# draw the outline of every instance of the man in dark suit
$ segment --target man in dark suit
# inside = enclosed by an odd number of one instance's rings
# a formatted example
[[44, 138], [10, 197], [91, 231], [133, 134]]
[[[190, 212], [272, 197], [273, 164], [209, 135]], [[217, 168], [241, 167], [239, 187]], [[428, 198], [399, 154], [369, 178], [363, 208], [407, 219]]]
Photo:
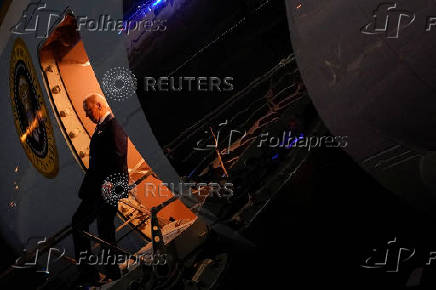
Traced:
[[[98, 281], [99, 277], [97, 269], [89, 264], [89, 258], [83, 259], [84, 256], [88, 257], [92, 255], [89, 238], [82, 234], [83, 231], [89, 231], [89, 226], [96, 218], [99, 237], [109, 243], [115, 244], [115, 231], [114, 220], [117, 210], [117, 206], [106, 202], [102, 196], [102, 187], [104, 182], [110, 175], [119, 173], [128, 175], [127, 160], [127, 136], [111, 112], [109, 107], [104, 97], [98, 94], [92, 94], [85, 99], [83, 103], [83, 107], [87, 117], [93, 122], [97, 124], [95, 131], [91, 139], [89, 157], [89, 166], [79, 191], [79, 196], [82, 201], [72, 219], [73, 237], [75, 249], [76, 260], [81, 262], [79, 264], [80, 275], [79, 280], [86, 283], [92, 283]], [[116, 263], [111, 265], [105, 265], [106, 272], [106, 277], [112, 280], [116, 280], [120, 278], [120, 271]], [[108, 257], [104, 257], [104, 261], [98, 261], [99, 264], [106, 261]], [[108, 249], [103, 246], [102, 249], [108, 253]], [[109, 261], [114, 261], [112, 257]], [[113, 250], [109, 251], [113, 254]]]

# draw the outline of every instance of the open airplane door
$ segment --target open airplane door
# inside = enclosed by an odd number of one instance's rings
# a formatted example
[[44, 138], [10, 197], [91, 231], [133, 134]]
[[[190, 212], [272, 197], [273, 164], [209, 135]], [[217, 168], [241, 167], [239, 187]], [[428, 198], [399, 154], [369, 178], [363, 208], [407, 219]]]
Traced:
[[[95, 125], [86, 117], [82, 107], [84, 98], [91, 93], [97, 93], [104, 95], [96, 78], [92, 64], [85, 50], [84, 43], [80, 38], [74, 15], [68, 14], [40, 47], [39, 52], [41, 65], [50, 95], [50, 99], [60, 128], [75, 158], [80, 166], [86, 170], [88, 166], [90, 137], [95, 129]], [[143, 224], [140, 228], [149, 239], [151, 239], [151, 224], [143, 222], [151, 208], [159, 205], [171, 198], [173, 194], [137, 149], [129, 137], [128, 144], [128, 151], [129, 185], [138, 180], [144, 180], [134, 188], [127, 199], [122, 199], [119, 205], [120, 213], [134, 225]], [[175, 201], [159, 212], [158, 216], [162, 225], [172, 223], [171, 228], [185, 228], [190, 225], [196, 220], [196, 216], [179, 201]], [[146, 140], [152, 140], [152, 135], [144, 137], [140, 136]], [[155, 158], [154, 163], [158, 167], [158, 162]], [[161, 148], [148, 149], [156, 151]], [[113, 104], [119, 104], [114, 100]], [[148, 142], [143, 145], [149, 146]], [[152, 154], [153, 158], [157, 155]]]
[[[98, 18], [102, 13], [122, 18], [122, 2], [114, 1], [90, 5], [85, 1], [71, 4], [66, 1], [48, 1], [44, 4], [24, 1], [11, 3], [10, 12], [23, 8], [23, 17], [18, 21], [8, 16], [4, 19], [14, 29], [19, 30], [21, 21], [36, 11], [42, 12], [50, 6], [50, 13], [61, 13], [59, 19], [50, 26], [46, 36], [40, 38], [33, 33], [20, 35], [11, 33], [2, 50], [2, 65], [11, 69], [0, 77], [2, 93], [10, 98], [1, 99], [2, 114], [10, 117], [11, 123], [2, 123], [3, 143], [10, 149], [0, 152], [3, 163], [0, 174], [11, 183], [1, 183], [2, 192], [12, 193], [1, 195], [2, 213], [1, 218], [3, 234], [17, 251], [27, 247], [30, 240], [36, 237], [50, 237], [71, 222], [71, 218], [80, 201], [77, 193], [88, 165], [89, 141], [96, 127], [85, 116], [82, 106], [83, 99], [92, 92], [104, 95], [101, 82], [111, 69], [123, 68], [124, 72], [128, 71], [128, 61], [121, 35], [112, 31], [97, 33], [88, 30], [78, 31], [76, 15], [83, 15]], [[154, 137], [134, 92], [121, 101], [106, 97], [112, 111], [129, 137], [128, 150], [129, 184], [139, 183], [119, 204], [118, 236], [123, 238], [131, 232], [135, 232], [134, 238], [122, 239], [121, 246], [133, 252], [151, 247], [152, 231], [150, 211], [186, 189], [167, 185], [180, 183], [179, 177], [168, 161]], [[195, 214], [177, 199], [158, 212], [157, 216], [165, 244], [171, 241], [196, 222], [201, 223]], [[58, 247], [67, 249], [67, 255], [72, 256], [72, 240], [68, 237], [58, 243]], [[22, 147], [24, 152], [16, 149]]]

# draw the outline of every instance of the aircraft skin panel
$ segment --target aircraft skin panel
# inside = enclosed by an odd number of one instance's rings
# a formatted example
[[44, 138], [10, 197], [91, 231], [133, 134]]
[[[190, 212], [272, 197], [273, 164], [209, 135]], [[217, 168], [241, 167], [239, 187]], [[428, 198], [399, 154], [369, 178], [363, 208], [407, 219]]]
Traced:
[[[433, 112], [429, 108], [428, 103], [435, 104], [430, 85], [434, 87], [434, 65], [430, 62], [419, 69], [412, 64], [416, 56], [432, 54], [430, 48], [436, 44], [432, 33], [426, 33], [422, 22], [425, 18], [415, 25], [402, 29], [398, 38], [389, 38], [383, 34], [375, 35], [368, 35], [361, 32], [361, 28], [372, 21], [374, 12], [380, 3], [376, 1], [346, 1], [338, 0], [321, 4], [316, 1], [310, 1], [300, 6], [298, 1], [286, 1], [292, 41], [299, 66], [306, 85], [313, 101], [320, 109], [320, 114], [335, 134], [345, 135], [349, 134], [352, 141], [348, 147], [351, 154], [360, 160], [365, 159], [367, 148], [382, 149], [386, 140], [395, 140], [425, 150], [435, 150], [436, 140], [432, 130], [436, 125]], [[430, 5], [426, 14], [431, 15], [436, 13], [433, 5], [414, 2], [402, 3], [398, 4], [401, 8], [411, 12], [417, 12]], [[419, 43], [424, 45], [416, 45], [407, 56], [402, 56], [399, 52], [405, 48], [405, 40], [417, 39], [419, 34]], [[329, 23], [329, 31], [334, 33], [327, 34], [321, 23]], [[418, 110], [422, 114], [420, 119], [413, 115]], [[341, 108], [341, 112], [335, 115], [330, 112]], [[350, 11], [345, 16], [341, 11]], [[332, 23], [331, 19], [342, 19]], [[407, 106], [411, 110], [403, 110]]]
[[[0, 124], [3, 136], [2, 141], [2, 149], [0, 153], [2, 164], [0, 171], [3, 181], [0, 186], [2, 194], [0, 198], [1, 219], [3, 225], [2, 230], [9, 229], [3, 236], [11, 243], [19, 241], [19, 245], [25, 245], [27, 239], [33, 236], [39, 236], [43, 233], [48, 235], [71, 223], [71, 217], [79, 203], [77, 192], [83, 177], [83, 172], [76, 162], [59, 129], [43, 84], [42, 74], [40, 72], [36, 49], [37, 42], [31, 37], [22, 37], [32, 57], [32, 62], [41, 88], [50, 122], [52, 126], [58, 156], [59, 170], [56, 176], [51, 179], [44, 177], [33, 165], [25, 154], [15, 127], [9, 91], [9, 71], [0, 76], [1, 91], [3, 96], [0, 103], [2, 115], [5, 121]], [[9, 69], [9, 62], [12, 49], [16, 37], [11, 37], [1, 57], [1, 66]]]
[[0, 54], [2, 53], [8, 43], [10, 36], [10, 28], [16, 24], [18, 20], [17, 17], [22, 15], [22, 13], [30, 2], [30, 0], [13, 0], [10, 4], [7, 12], [0, 27]]
[[348, 136], [348, 145], [345, 149], [358, 163], [382, 184], [419, 208], [430, 211], [436, 204], [434, 197], [435, 189], [428, 186], [429, 176], [435, 176], [434, 170], [423, 171], [422, 163], [427, 159], [431, 160], [436, 147], [434, 109], [435, 105], [434, 90], [435, 79], [434, 63], [430, 57], [436, 46], [434, 31], [426, 32], [426, 22], [428, 15], [436, 15], [435, 6], [429, 2], [409, 1], [397, 1], [397, 8], [411, 17], [416, 17], [415, 22], [407, 26], [402, 22], [397, 37], [394, 32], [399, 27], [394, 25], [387, 31], [365, 31], [375, 20], [382, 21], [390, 12], [377, 1], [351, 1], [337, 0], [328, 2], [287, 0], [286, 5], [291, 38], [298, 65], [310, 96], [325, 124], [335, 136]]

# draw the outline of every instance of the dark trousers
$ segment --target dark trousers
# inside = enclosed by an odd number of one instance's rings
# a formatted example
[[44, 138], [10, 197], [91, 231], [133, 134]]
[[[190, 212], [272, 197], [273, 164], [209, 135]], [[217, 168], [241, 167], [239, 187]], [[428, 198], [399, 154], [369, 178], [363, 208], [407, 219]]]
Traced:
[[[114, 218], [117, 212], [117, 207], [114, 207], [106, 203], [100, 198], [90, 198], [82, 201], [72, 218], [72, 233], [75, 250], [75, 256], [78, 263], [80, 257], [88, 257], [92, 254], [91, 249], [91, 245], [89, 237], [85, 236], [81, 231], [85, 231], [89, 232], [89, 226], [96, 218], [99, 237], [105, 241], [114, 245], [116, 244], [115, 233]], [[86, 260], [79, 263], [79, 271], [96, 271], [95, 267], [91, 267], [88, 264], [89, 261], [95, 262], [93, 259], [86, 258]], [[114, 271], [119, 271], [117, 264], [113, 265], [109, 264], [104, 266], [108, 274], [114, 274]], [[103, 244], [102, 247], [106, 254], [104, 258], [107, 262], [107, 254], [110, 252]], [[111, 254], [115, 254], [113, 250], [110, 250]], [[115, 259], [109, 258], [109, 262]], [[98, 263], [104, 263], [104, 261], [98, 261]], [[98, 255], [99, 259], [102, 256]], [[82, 253], [86, 251], [86, 254]]]

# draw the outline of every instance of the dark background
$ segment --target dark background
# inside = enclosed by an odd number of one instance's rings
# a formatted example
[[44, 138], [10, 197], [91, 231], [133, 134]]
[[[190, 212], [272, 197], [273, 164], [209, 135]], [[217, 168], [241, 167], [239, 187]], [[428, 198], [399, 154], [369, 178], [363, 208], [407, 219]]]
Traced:
[[[294, 177], [260, 215], [246, 234], [247, 238], [257, 245], [254, 251], [242, 251], [232, 256], [231, 263], [220, 289], [312, 289], [313, 287], [338, 289], [412, 289], [404, 288], [413, 270], [424, 265], [428, 258], [428, 251], [436, 251], [436, 230], [433, 219], [417, 211], [394, 194], [382, 187], [366, 173], [342, 150], [331, 148], [318, 148]], [[239, 28], [211, 47], [181, 71], [178, 75], [231, 75], [238, 79], [236, 90], [242, 88], [254, 78], [292, 51], [283, 1], [276, 1], [260, 15], [249, 14], [259, 1], [210, 1], [197, 1], [195, 11], [217, 9], [215, 18], [204, 22], [205, 16], [193, 17], [199, 13], [188, 12], [178, 17], [193, 20], [177, 33], [182, 33], [176, 38], [169, 35], [162, 50], [144, 51], [140, 52], [143, 58], [136, 58], [135, 68], [138, 75], [164, 76], [204, 45], [212, 40], [236, 20], [247, 17], [247, 21]], [[143, 96], [143, 106], [155, 134], [163, 146], [218, 104], [210, 101], [214, 97], [200, 95], [180, 96], [156, 94]], [[374, 248], [384, 249], [387, 242], [395, 238], [406, 248], [416, 248], [417, 254], [413, 259], [400, 265], [399, 273], [387, 273], [382, 269], [363, 269], [361, 266]], [[5, 269], [14, 262], [15, 254], [1, 238], [1, 270]], [[425, 268], [421, 288], [428, 289], [435, 286], [431, 278], [436, 275], [436, 266]], [[198, 28], [189, 38], [182, 38], [191, 25]], [[135, 1], [126, 1], [125, 6], [134, 5]], [[219, 29], [210, 25], [221, 21]], [[166, 107], [164, 116], [158, 108]], [[178, 53], [171, 53], [176, 46]], [[192, 114], [200, 109], [200, 114]]]
[[[283, 289], [311, 289], [315, 287], [338, 289], [419, 289], [405, 287], [413, 270], [424, 265], [428, 260], [428, 252], [436, 250], [436, 244], [434, 224], [432, 219], [416, 211], [392, 193], [384, 189], [361, 169], [353, 161], [345, 152], [332, 148], [321, 148], [314, 153], [299, 172], [293, 181], [288, 184], [251, 228], [247, 237], [257, 245], [254, 255], [249, 254], [233, 263], [224, 288], [241, 289]], [[387, 273], [385, 269], [365, 269], [360, 267], [370, 255], [373, 247], [384, 251], [388, 242], [396, 237], [401, 247], [417, 249], [416, 255], [410, 260], [401, 264], [398, 273]], [[436, 269], [434, 265], [425, 268], [420, 289], [434, 289], [435, 285], [433, 281]]]

